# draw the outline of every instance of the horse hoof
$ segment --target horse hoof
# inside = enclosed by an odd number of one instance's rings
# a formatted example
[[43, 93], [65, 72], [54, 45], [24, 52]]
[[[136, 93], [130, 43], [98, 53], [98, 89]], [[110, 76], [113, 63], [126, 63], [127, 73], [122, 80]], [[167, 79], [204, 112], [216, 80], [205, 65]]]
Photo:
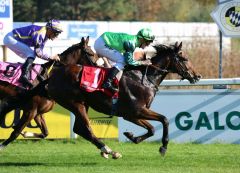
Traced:
[[34, 133], [30, 132], [24, 132], [22, 136], [25, 138], [34, 138], [35, 137]]
[[107, 153], [101, 152], [100, 154], [103, 158], [108, 159], [109, 157]]
[[129, 139], [132, 141], [133, 141], [133, 133], [129, 132], [124, 132], [123, 134]]
[[116, 152], [112, 152], [112, 158], [114, 159], [118, 159], [122, 157], [122, 155], [120, 153]]
[[167, 149], [163, 147], [160, 147], [159, 151], [161, 155], [161, 156], [165, 156]]

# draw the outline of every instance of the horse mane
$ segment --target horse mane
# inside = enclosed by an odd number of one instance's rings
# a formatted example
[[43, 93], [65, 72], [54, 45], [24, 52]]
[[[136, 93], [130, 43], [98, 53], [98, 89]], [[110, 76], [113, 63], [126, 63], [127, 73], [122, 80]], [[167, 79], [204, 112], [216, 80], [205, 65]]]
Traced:
[[75, 44], [70, 47], [60, 54], [62, 56], [67, 55], [72, 52], [76, 50], [77, 48], [78, 50], [81, 45], [82, 47], [82, 42]]
[[153, 43], [149, 46], [151, 46], [155, 49], [157, 53], [162, 52], [173, 50], [175, 46], [173, 45], [169, 45], [163, 44], [156, 42]]
[[[168, 56], [164, 56], [166, 55], [170, 52], [173, 52], [175, 48], [175, 45], [170, 45], [162, 44], [158, 42], [154, 42], [150, 44], [150, 45], [145, 48], [144, 47], [144, 51], [146, 55], [146, 57], [150, 58], [153, 61], [151, 62], [158, 61], [157, 59], [160, 59]], [[140, 78], [144, 75], [146, 75], [146, 66], [141, 65], [139, 66], [127, 65], [125, 69], [124, 70], [124, 74], [129, 77], [135, 79]], [[147, 70], [149, 71], [151, 69], [155, 69], [154, 67], [149, 67], [151, 68]]]

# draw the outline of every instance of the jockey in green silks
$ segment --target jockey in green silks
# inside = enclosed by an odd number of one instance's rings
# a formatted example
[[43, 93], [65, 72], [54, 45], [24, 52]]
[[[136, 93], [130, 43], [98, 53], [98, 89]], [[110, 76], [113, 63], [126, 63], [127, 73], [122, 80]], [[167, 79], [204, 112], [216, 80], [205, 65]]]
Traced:
[[133, 58], [133, 53], [136, 48], [144, 48], [150, 44], [151, 43], [152, 43], [155, 38], [150, 28], [145, 28], [140, 30], [137, 34], [138, 35], [132, 35], [124, 33], [120, 33], [106, 32], [104, 33], [95, 41], [94, 48], [97, 54], [99, 55], [107, 58], [114, 63], [115, 63], [112, 68], [111, 68], [107, 78], [104, 82], [102, 86], [103, 88], [111, 90], [112, 92], [116, 92], [118, 91], [118, 87], [114, 86], [112, 82], [114, 78], [118, 75], [118, 81], [121, 78], [123, 69], [126, 64], [137, 66], [138, 65], [149, 65], [151, 64], [149, 60], [141, 61], [139, 61]]

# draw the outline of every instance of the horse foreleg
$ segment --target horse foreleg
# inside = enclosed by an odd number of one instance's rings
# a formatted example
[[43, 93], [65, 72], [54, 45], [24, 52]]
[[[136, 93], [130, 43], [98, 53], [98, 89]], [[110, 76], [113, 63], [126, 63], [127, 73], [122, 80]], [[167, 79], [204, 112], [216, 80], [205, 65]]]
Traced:
[[[86, 108], [84, 104], [76, 104], [75, 102], [74, 106], [68, 106], [68, 110], [70, 110], [75, 116], [75, 120], [73, 129], [74, 133], [75, 133], [81, 136], [85, 139], [89, 141], [94, 144], [97, 148], [101, 150], [101, 155], [106, 158], [107, 158], [107, 155], [110, 154], [112, 155], [112, 158], [117, 159], [121, 157], [121, 154], [117, 152], [112, 151], [112, 150], [99, 139], [95, 136], [90, 125], [88, 116], [86, 110]], [[65, 107], [66, 109], [66, 104]]]
[[148, 130], [146, 134], [140, 136], [134, 137], [133, 133], [131, 132], [124, 132], [124, 135], [133, 142], [137, 144], [150, 137], [154, 135], [154, 127], [149, 123], [145, 120], [135, 119], [130, 118], [126, 117], [124, 117], [124, 119], [129, 121], [144, 128]]
[[30, 112], [23, 112], [23, 114], [17, 125], [15, 127], [9, 138], [5, 140], [2, 144], [4, 146], [6, 146], [13, 141], [20, 135], [22, 131], [32, 119], [36, 112], [34, 111]]
[[45, 138], [47, 137], [49, 133], [48, 130], [44, 116], [45, 115], [38, 115], [40, 116], [36, 116], [34, 119], [41, 131], [44, 139]]
[[143, 108], [138, 115], [139, 120], [140, 119], [151, 120], [160, 121], [162, 123], [163, 127], [163, 128], [162, 145], [159, 150], [161, 154], [161, 155], [165, 155], [166, 151], [167, 151], [167, 147], [169, 140], [169, 131], [168, 133], [169, 126], [169, 122], [167, 118], [163, 115], [157, 113], [146, 108]]

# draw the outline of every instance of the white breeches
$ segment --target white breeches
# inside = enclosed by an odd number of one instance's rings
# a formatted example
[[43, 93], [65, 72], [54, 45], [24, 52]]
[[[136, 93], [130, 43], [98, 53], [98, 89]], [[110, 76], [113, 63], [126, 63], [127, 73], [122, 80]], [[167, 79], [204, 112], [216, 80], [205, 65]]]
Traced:
[[29, 57], [35, 58], [36, 57], [34, 51], [30, 47], [23, 43], [17, 40], [13, 37], [13, 33], [11, 32], [9, 32], [4, 38], [3, 42], [5, 46], [6, 46], [11, 50], [22, 58], [25, 59]]
[[113, 65], [119, 70], [122, 70], [124, 67], [126, 63], [125, 64], [125, 59], [123, 55], [118, 51], [114, 49], [112, 49], [106, 45], [102, 37], [100, 37], [95, 41], [94, 46], [94, 48], [97, 54], [101, 56], [105, 57], [112, 61], [116, 63], [116, 64]]

